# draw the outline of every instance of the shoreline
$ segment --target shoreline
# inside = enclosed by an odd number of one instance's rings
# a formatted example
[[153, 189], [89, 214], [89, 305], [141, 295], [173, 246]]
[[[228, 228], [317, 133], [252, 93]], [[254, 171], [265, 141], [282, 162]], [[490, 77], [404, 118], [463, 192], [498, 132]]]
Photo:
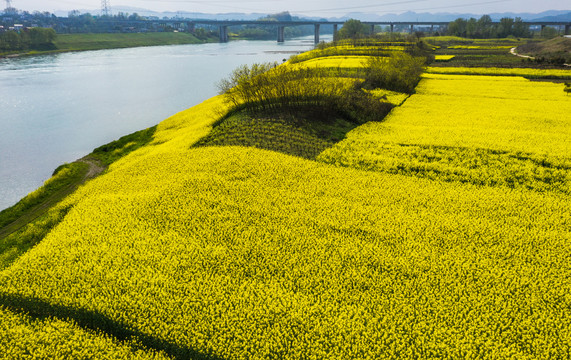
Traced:
[[123, 33], [113, 34], [83, 33], [81, 34], [59, 34], [54, 43], [57, 49], [49, 50], [30, 50], [19, 52], [13, 52], [0, 53], [0, 59], [9, 59], [23, 57], [87, 51], [106, 50], [157, 46], [180, 45], [188, 45], [212, 43], [216, 42], [215, 38], [200, 39], [191, 34], [185, 33]]

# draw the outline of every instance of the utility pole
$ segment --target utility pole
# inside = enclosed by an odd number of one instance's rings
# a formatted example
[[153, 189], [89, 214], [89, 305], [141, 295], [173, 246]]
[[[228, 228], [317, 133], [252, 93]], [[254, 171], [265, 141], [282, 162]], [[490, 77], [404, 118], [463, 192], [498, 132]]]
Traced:
[[12, 0], [4, 0], [6, 1], [6, 5], [5, 12], [7, 14], [12, 13], [14, 9], [13, 10], [12, 4]]
[[[110, 4], [109, 0], [101, 0], [101, 16], [110, 16], [111, 14]], [[11, 0], [6, 0], [9, 1]]]

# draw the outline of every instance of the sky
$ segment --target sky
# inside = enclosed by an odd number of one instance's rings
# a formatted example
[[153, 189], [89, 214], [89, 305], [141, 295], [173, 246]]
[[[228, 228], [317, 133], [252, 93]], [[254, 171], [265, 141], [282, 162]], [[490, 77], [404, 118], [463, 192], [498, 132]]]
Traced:
[[[328, 17], [341, 16], [351, 12], [375, 13], [381, 15], [389, 13], [400, 13], [408, 11], [435, 13], [439, 12], [485, 14], [500, 12], [524, 12], [537, 13], [548, 10], [571, 10], [571, 2], [567, 0], [424, 0], [355, 0], [351, 1], [343, 0], [107, 0], [111, 6], [127, 6], [147, 9], [155, 11], [180, 11], [214, 13], [228, 13], [232, 12], [251, 13], [275, 13], [283, 11], [288, 11], [295, 15], [318, 16]], [[101, 8], [101, 0], [11, 0], [12, 6], [20, 10], [53, 12], [57, 10], [71, 10], [75, 9], [88, 10]], [[1, 0], [0, 8], [5, 8], [6, 0]]]

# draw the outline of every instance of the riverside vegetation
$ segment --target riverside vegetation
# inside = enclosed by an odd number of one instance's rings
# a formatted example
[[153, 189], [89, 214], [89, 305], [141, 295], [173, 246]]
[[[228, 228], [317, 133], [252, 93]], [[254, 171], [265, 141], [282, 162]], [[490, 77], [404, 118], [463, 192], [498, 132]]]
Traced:
[[[384, 55], [357, 54], [359, 45], [346, 42], [333, 51], [324, 47], [279, 66], [263, 64], [239, 68], [220, 86], [223, 94], [175, 115], [135, 139], [124, 139], [97, 151], [111, 163], [108, 170], [50, 209], [46, 217], [64, 213], [49, 233], [32, 249], [5, 262], [0, 278], [0, 358], [301, 359], [422, 359], [567, 358], [571, 344], [569, 316], [571, 263], [571, 215], [569, 211], [571, 104], [562, 83], [532, 82], [515, 74], [473, 75], [462, 67], [449, 74], [425, 73], [416, 87], [423, 61], [401, 49], [383, 49]], [[550, 76], [566, 78], [566, 73], [544, 69]]]
[[50, 35], [49, 41], [38, 42], [40, 41], [32, 42], [28, 34], [42, 29], [34, 28], [26, 32], [18, 33], [11, 31], [0, 33], [0, 55], [22, 54], [33, 55], [49, 53], [94, 50], [123, 48], [145, 46], [195, 44], [218, 41], [212, 36], [198, 37], [192, 34], [186, 33], [163, 32], [151, 33], [115, 33], [109, 34], [105, 33], [89, 34], [54, 34]]

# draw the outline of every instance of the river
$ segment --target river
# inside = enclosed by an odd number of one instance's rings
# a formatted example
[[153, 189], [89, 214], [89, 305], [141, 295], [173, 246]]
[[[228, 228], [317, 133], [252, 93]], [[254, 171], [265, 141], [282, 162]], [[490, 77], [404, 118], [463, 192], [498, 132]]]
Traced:
[[66, 162], [71, 162], [89, 153], [96, 147], [138, 130], [155, 125], [171, 115], [195, 105], [217, 94], [216, 83], [239, 65], [270, 61], [280, 62], [294, 53], [313, 49], [313, 36], [287, 41], [282, 44], [272, 41], [238, 41], [226, 43], [148, 47], [68, 53], [19, 58], [0, 59], [0, 210], [12, 205], [27, 194], [42, 185], [56, 167]]

